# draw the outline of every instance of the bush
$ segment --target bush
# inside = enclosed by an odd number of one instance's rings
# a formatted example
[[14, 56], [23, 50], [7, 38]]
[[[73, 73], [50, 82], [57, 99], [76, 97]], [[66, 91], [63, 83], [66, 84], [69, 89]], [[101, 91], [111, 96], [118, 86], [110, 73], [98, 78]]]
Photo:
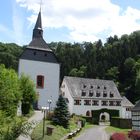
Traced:
[[140, 132], [139, 131], [135, 131], [133, 130], [128, 133], [128, 137], [132, 139], [133, 140], [140, 140]]
[[127, 140], [126, 136], [124, 135], [126, 134], [120, 133], [114, 133], [110, 138], [110, 140]]
[[86, 119], [82, 118], [80, 118], [82, 128], [83, 126], [84, 128], [86, 121]]
[[132, 127], [132, 120], [130, 119], [120, 118], [116, 117], [112, 117], [111, 120], [111, 126], [112, 126], [125, 129], [131, 129]]

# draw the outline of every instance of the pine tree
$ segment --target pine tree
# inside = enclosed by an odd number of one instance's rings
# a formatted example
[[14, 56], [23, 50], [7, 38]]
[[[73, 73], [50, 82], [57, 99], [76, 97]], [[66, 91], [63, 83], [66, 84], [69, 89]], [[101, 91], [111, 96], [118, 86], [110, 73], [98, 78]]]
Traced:
[[57, 125], [63, 126], [64, 128], [68, 128], [69, 124], [70, 116], [68, 109], [68, 108], [65, 98], [61, 95], [60, 95], [57, 102], [56, 107], [54, 111], [53, 123]]

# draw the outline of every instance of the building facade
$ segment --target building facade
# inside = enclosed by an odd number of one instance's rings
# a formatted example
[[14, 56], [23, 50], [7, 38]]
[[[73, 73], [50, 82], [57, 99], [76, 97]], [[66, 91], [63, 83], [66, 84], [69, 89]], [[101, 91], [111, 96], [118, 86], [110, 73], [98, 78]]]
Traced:
[[38, 97], [38, 101], [36, 103], [36, 108], [40, 109], [45, 106], [45, 107], [49, 107], [50, 103], [52, 109], [54, 108], [58, 99], [59, 91], [59, 82], [60, 68], [60, 64], [59, 64], [55, 55], [51, 49], [49, 48], [47, 44], [43, 38], [43, 33], [41, 15], [41, 11], [40, 11], [34, 28], [33, 31], [32, 41], [29, 44], [25, 49], [21, 56], [19, 60], [19, 70], [18, 68], [19, 77], [22, 73], [26, 75], [27, 75], [34, 81], [36, 88], [36, 93]]
[[139, 131], [140, 131], [140, 99], [136, 104], [132, 110], [132, 130]]
[[69, 108], [70, 113], [73, 114], [73, 113], [79, 115], [87, 116], [91, 116], [92, 114], [91, 112], [95, 110], [106, 109], [115, 110], [119, 110], [119, 116], [122, 118], [131, 118], [131, 109], [133, 106], [133, 104], [129, 102], [126, 98], [120, 96], [120, 94], [114, 82], [109, 80], [90, 79], [86, 78], [70, 77], [64, 77], [64, 79], [61, 86], [61, 91], [62, 95], [66, 98]]

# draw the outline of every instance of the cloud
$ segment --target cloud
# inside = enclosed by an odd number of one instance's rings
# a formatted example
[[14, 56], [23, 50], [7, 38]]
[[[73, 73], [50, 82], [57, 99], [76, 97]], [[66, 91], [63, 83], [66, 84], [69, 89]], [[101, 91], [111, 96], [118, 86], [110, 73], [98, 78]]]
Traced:
[[[106, 38], [111, 35], [118, 34], [116, 35], [121, 36], [123, 34], [128, 34], [135, 30], [136, 30], [140, 29], [140, 10], [135, 9], [131, 7], [127, 7], [127, 9], [125, 10], [121, 9], [121, 7], [112, 3], [110, 0], [57, 0], [42, 0], [43, 2], [42, 10], [43, 18], [43, 24], [44, 28], [51, 28], [58, 29], [56, 28], [66, 27], [70, 31], [69, 36], [70, 39], [74, 41], [92, 41], [92, 42], [98, 39], [105, 34], [105, 30], [109, 34], [104, 38]], [[32, 15], [27, 19], [33, 24], [36, 20], [36, 16], [39, 10], [40, 5], [39, 7], [40, 0], [16, 0], [20, 5], [21, 6], [26, 8], [31, 11], [32, 11]]]
[[13, 3], [13, 5], [11, 6], [13, 6], [12, 21], [13, 31], [13, 35], [15, 42], [17, 42], [19, 44], [23, 44], [24, 42], [24, 37], [23, 33], [24, 27], [24, 20], [21, 12], [18, 8], [16, 4], [17, 3]]

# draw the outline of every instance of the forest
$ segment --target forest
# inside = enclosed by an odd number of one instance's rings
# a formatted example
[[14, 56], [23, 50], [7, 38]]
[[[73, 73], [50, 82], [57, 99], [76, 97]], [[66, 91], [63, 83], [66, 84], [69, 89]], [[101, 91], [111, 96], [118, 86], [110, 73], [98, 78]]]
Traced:
[[[128, 99], [134, 103], [140, 99], [140, 31], [135, 31], [129, 35], [125, 34], [120, 37], [116, 35], [107, 38], [105, 43], [103, 44], [101, 40], [94, 42], [73, 43], [59, 42], [52, 42], [47, 45], [53, 50], [56, 55], [61, 66], [61, 81], [64, 76], [72, 76], [103, 79], [109, 80], [113, 80], [116, 84], [122, 96], [126, 96]], [[16, 44], [12, 43], [0, 43], [0, 64], [4, 64], [6, 68], [12, 68], [18, 71], [18, 61], [21, 54], [26, 47], [27, 46], [20, 46]]]

